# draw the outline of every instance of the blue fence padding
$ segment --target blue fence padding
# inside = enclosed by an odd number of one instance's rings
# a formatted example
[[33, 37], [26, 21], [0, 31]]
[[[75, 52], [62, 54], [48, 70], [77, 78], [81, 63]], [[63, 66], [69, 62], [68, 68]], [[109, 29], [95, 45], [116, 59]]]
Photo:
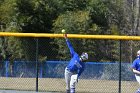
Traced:
[[9, 75], [9, 61], [5, 61], [5, 77], [8, 77]]
[[19, 61], [15, 61], [13, 67], [14, 67], [13, 71], [13, 75], [11, 76], [16, 77], [36, 77], [36, 62], [31, 62]]
[[[100, 79], [115, 80], [119, 80], [119, 63], [117, 62], [88, 62], [87, 61], [85, 70], [82, 74], [80, 78], [89, 79]], [[5, 61], [3, 65], [0, 67], [1, 71], [0, 70], [0, 75], [4, 77], [20, 77], [35, 78], [36, 76], [36, 62], [20, 61], [14, 61], [12, 66], [12, 70], [9, 61]], [[64, 78], [64, 72], [65, 68], [68, 63], [68, 61], [48, 61], [41, 63], [40, 61], [38, 65], [39, 66], [38, 69], [39, 69], [38, 74], [39, 78]], [[122, 79], [120, 80], [135, 80], [135, 79], [134, 75], [130, 69], [130, 63], [122, 63], [121, 66], [121, 75]]]

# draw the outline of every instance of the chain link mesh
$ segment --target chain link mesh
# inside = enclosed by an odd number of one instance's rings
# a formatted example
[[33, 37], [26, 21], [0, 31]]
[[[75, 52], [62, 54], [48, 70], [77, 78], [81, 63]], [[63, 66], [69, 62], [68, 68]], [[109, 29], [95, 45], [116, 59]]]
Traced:
[[[38, 47], [36, 44], [36, 38], [31, 38], [5, 37], [1, 37], [1, 52], [0, 59], [1, 57], [0, 72], [0, 89], [17, 90], [31, 90], [36, 91], [36, 83], [38, 86], [38, 91], [42, 91], [61, 92], [59, 93], [65, 92], [64, 70], [70, 59], [70, 54], [64, 39], [60, 38], [55, 39], [47, 38], [38, 38]], [[117, 93], [121, 87], [121, 93], [134, 93], [139, 86], [135, 79], [134, 75], [132, 72], [130, 67], [132, 62], [136, 56], [136, 52], [139, 48], [139, 41], [135, 41], [127, 40], [123, 41], [113, 40], [104, 40], [84, 39], [70, 39], [71, 42], [76, 52], [80, 54], [86, 51], [89, 55], [89, 59], [86, 65], [86, 69], [82, 74], [80, 78], [79, 82], [76, 87], [76, 92], [85, 93]], [[119, 80], [121, 80], [121, 86], [119, 86]], [[37, 50], [38, 52], [38, 56], [36, 56]], [[36, 65], [39, 67], [37, 71]], [[36, 79], [38, 78], [38, 83], [37, 83]], [[36, 76], [38, 71], [38, 77]]]

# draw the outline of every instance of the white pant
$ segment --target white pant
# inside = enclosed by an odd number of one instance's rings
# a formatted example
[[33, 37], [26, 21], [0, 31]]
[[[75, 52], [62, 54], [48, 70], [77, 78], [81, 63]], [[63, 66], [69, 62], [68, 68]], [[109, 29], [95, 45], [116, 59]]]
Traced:
[[75, 89], [75, 86], [78, 80], [77, 81], [78, 77], [78, 74], [77, 73], [73, 73], [68, 70], [67, 69], [66, 67], [65, 72], [65, 76], [66, 88], [67, 90], [74, 89]]
[[136, 79], [140, 86], [140, 75], [135, 74]]

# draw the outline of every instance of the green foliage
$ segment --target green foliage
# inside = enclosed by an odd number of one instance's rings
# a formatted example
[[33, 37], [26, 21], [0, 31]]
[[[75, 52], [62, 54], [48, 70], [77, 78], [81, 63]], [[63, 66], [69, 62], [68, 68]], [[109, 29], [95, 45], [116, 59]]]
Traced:
[[[78, 34], [94, 34], [98, 35], [111, 34], [115, 35], [124, 34], [132, 34], [129, 32], [132, 26], [131, 22], [126, 21], [130, 18], [128, 11], [125, 11], [126, 7], [124, 7], [124, 1], [120, 0], [64, 0], [1, 0], [0, 3], [0, 25], [2, 25], [0, 29], [0, 30], [5, 31], [20, 32], [29, 33], [61, 33], [61, 30], [64, 29], [69, 33]], [[84, 39], [71, 39], [71, 43], [72, 42], [75, 49], [79, 54], [84, 51], [88, 52], [91, 56], [91, 60], [117, 60], [118, 58], [118, 44], [113, 41], [100, 41]], [[39, 42], [39, 51], [40, 49], [39, 55], [42, 58], [39, 60], [50, 59], [64, 59], [68, 57], [68, 55], [65, 58], [65, 54], [69, 54], [67, 49], [64, 41], [59, 38], [54, 40], [49, 38], [45, 39], [40, 37]], [[10, 46], [12, 47], [7, 47], [9, 53], [13, 53], [12, 50], [16, 51], [15, 52], [16, 57], [21, 58], [19, 53], [22, 52], [26, 59], [29, 59], [34, 60], [36, 47], [35, 46], [36, 40], [29, 38], [19, 39], [19, 42], [16, 42], [18, 38], [0, 38], [3, 43], [4, 41], [4, 45], [1, 47]], [[12, 46], [13, 45], [12, 44], [15, 40], [15, 46]], [[129, 30], [127, 32], [127, 30], [129, 26]], [[44, 50], [48, 51], [46, 52], [42, 51]], [[31, 58], [30, 55], [34, 55]], [[50, 54], [46, 53], [49, 52]], [[81, 48], [78, 47], [80, 46]]]
[[9, 22], [10, 24], [13, 20], [13, 16], [15, 13], [14, 7], [16, 3], [15, 4], [15, 0], [4, 0], [0, 1], [2, 2], [0, 5], [0, 25], [1, 23], [5, 25], [9, 25]]
[[54, 24], [53, 23], [54, 29], [52, 29], [56, 32], [54, 33], [61, 33], [61, 29], [63, 29], [63, 28], [69, 33], [76, 33], [74, 34], [78, 33], [82, 33], [86, 31], [86, 28], [88, 28], [89, 20], [90, 20], [89, 13], [85, 11], [77, 11], [75, 12], [67, 12], [64, 14], [59, 16], [56, 20]]
[[107, 22], [109, 13], [107, 5], [103, 2], [105, 1], [99, 0], [90, 0], [89, 5], [87, 8], [88, 11], [90, 11], [90, 15], [93, 22], [94, 23], [95, 23], [100, 26], [107, 27], [108, 25], [108, 23]]
[[[57, 10], [55, 8], [57, 7], [52, 7], [49, 2], [42, 0], [17, 0], [17, 4], [16, 9], [17, 14], [16, 19], [17, 19], [16, 22], [19, 26], [20, 29], [19, 32], [29, 33], [50, 33], [51, 31], [53, 21], [57, 14], [56, 13]], [[28, 38], [29, 39], [22, 38], [21, 40], [25, 55], [28, 60], [35, 60], [35, 56], [36, 42], [34, 39]], [[50, 58], [55, 58], [52, 55], [56, 52], [51, 52], [54, 50], [50, 50], [53, 44], [51, 44], [52, 40], [53, 39], [48, 39], [40, 38], [39, 41], [39, 49], [46, 49], [47, 52], [41, 51], [39, 52], [39, 56], [46, 57], [46, 56]], [[52, 54], [49, 54], [47, 53], [48, 51]], [[48, 46], [49, 45], [51, 46]], [[27, 47], [24, 47], [25, 46]]]
[[65, 10], [66, 11], [70, 11], [83, 10], [86, 8], [88, 1], [89, 0], [60, 0], [63, 2], [64, 6], [63, 6]]
[[12, 37], [8, 37], [2, 38], [1, 36], [0, 41], [1, 39], [0, 45], [1, 43], [0, 49], [1, 49], [0, 53], [1, 51], [1, 55], [3, 58], [3, 60], [10, 60], [12, 62], [15, 60], [21, 60], [25, 59], [24, 56], [23, 49], [21, 47], [21, 43], [18, 38]]
[[118, 33], [119, 29], [117, 26], [118, 25], [111, 25], [110, 28], [111, 34], [115, 35], [119, 35], [119, 31]]
[[17, 21], [18, 23], [21, 27], [22, 32], [28, 32], [41, 33], [50, 32], [50, 30], [52, 26], [53, 19], [55, 18], [57, 14], [55, 14], [55, 10], [56, 12], [55, 8], [53, 9], [52, 7], [48, 7], [50, 6], [48, 2], [47, 4], [44, 0], [36, 1], [38, 0], [17, 0], [17, 7], [16, 5], [17, 13]]
[[[54, 25], [53, 23], [54, 28], [53, 29], [54, 33], [61, 33], [61, 30], [64, 29], [65, 29], [67, 33], [72, 34], [72, 33], [75, 34], [73, 33], [78, 34], [78, 33], [81, 34], [86, 34], [87, 32], [87, 30], [89, 26], [89, 19], [90, 21], [89, 13], [85, 11], [78, 11], [74, 12], [66, 12], [65, 14], [61, 15], [56, 19]], [[75, 49], [79, 54], [83, 51], [80, 50], [86, 51], [85, 50], [84, 44], [85, 46], [84, 40], [71, 40], [71, 42], [72, 42]], [[63, 56], [66, 54], [69, 54], [66, 46], [63, 40], [57, 39], [56, 40], [56, 41], [59, 46], [58, 53]], [[81, 46], [83, 47], [79, 49], [79, 46]]]
[[25, 60], [25, 58], [23, 57], [25, 57], [23, 49], [21, 48], [21, 44], [22, 45], [20, 40], [18, 38], [14, 37], [8, 37], [7, 39], [7, 43], [8, 47], [7, 45], [7, 50], [10, 50], [8, 52], [12, 55], [10, 59], [11, 61], [16, 60]]

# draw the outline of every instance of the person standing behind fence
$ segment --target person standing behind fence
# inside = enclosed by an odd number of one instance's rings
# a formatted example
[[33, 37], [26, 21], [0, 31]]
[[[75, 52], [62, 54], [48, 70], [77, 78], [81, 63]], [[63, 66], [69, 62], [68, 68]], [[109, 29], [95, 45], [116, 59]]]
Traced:
[[[137, 57], [133, 62], [131, 68], [132, 66], [132, 70], [135, 75], [135, 77], [138, 83], [140, 84], [140, 50], [138, 50], [137, 53]], [[136, 93], [140, 93], [140, 88], [135, 92]]]
[[70, 51], [71, 57], [71, 59], [65, 69], [65, 75], [66, 89], [66, 93], [75, 93], [75, 86], [77, 82], [78, 84], [78, 79], [82, 72], [84, 71], [85, 67], [85, 62], [88, 58], [88, 54], [84, 52], [83, 52], [81, 56], [78, 55], [74, 50], [70, 42], [67, 37], [67, 34], [64, 34], [64, 37], [66, 41], [68, 47]]

